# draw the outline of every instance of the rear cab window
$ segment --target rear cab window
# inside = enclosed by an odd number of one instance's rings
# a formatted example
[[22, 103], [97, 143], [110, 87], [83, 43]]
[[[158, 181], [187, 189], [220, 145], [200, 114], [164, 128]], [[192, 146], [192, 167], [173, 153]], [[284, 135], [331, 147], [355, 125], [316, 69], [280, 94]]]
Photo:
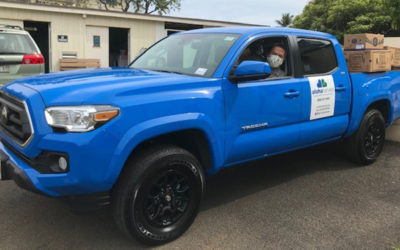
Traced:
[[301, 68], [303, 72], [303, 75], [318, 75], [327, 74], [333, 71], [338, 67], [338, 63], [335, 50], [333, 45], [330, 41], [321, 39], [301, 38], [297, 38], [301, 63]]
[[29, 36], [25, 34], [7, 33], [1, 33], [0, 31], [0, 55], [14, 55], [19, 54], [23, 55], [28, 54], [38, 54], [39, 52], [34, 44], [32, 40]]

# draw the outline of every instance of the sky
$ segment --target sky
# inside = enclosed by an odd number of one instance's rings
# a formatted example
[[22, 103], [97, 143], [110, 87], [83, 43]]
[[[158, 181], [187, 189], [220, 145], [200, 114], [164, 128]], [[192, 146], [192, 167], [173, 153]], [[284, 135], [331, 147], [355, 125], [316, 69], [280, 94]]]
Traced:
[[294, 15], [300, 14], [305, 6], [310, 0], [231, 0], [181, 0], [181, 9], [178, 11], [174, 11], [168, 14], [170, 16], [207, 19], [225, 21], [241, 22], [245, 23], [265, 25], [278, 26], [275, 21], [276, 20], [281, 18], [282, 13], [290, 13]]

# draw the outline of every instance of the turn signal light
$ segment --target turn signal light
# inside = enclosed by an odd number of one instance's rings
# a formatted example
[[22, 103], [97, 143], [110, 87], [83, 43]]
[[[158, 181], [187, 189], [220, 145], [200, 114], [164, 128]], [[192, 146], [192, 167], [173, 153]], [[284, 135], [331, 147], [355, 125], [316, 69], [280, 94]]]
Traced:
[[95, 121], [99, 121], [99, 122], [103, 121], [107, 121], [115, 117], [119, 114], [119, 111], [117, 110], [111, 110], [113, 111], [109, 111], [99, 112], [95, 114]]
[[44, 57], [40, 54], [32, 54], [28, 55], [24, 55], [23, 59], [22, 60], [22, 64], [44, 64]]

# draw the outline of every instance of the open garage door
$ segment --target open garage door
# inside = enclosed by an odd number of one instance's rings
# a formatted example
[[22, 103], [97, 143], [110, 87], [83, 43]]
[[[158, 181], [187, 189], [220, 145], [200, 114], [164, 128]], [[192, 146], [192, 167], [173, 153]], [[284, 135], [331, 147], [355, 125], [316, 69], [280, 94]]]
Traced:
[[24, 21], [24, 29], [28, 31], [36, 43], [45, 59], [45, 72], [49, 74], [50, 64], [50, 49], [49, 45], [50, 45], [49, 39], [50, 37], [49, 35], [50, 23], [46, 22], [28, 21]]
[[128, 47], [129, 41], [129, 29], [121, 28], [116, 28], [110, 27], [109, 30], [109, 66], [112, 67], [127, 67], [129, 63], [129, 51]]

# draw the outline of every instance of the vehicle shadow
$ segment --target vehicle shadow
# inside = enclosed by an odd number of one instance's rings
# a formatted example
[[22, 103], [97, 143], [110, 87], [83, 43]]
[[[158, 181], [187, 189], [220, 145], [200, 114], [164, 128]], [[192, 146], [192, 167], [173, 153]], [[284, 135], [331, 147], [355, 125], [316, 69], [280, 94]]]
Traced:
[[218, 174], [207, 177], [206, 192], [202, 208], [201, 210], [204, 211], [241, 198], [252, 194], [281, 184], [304, 175], [310, 174], [316, 171], [338, 171], [353, 168], [361, 167], [351, 162], [346, 158], [341, 146], [340, 141], [326, 144], [296, 151], [235, 166], [221, 170]]

